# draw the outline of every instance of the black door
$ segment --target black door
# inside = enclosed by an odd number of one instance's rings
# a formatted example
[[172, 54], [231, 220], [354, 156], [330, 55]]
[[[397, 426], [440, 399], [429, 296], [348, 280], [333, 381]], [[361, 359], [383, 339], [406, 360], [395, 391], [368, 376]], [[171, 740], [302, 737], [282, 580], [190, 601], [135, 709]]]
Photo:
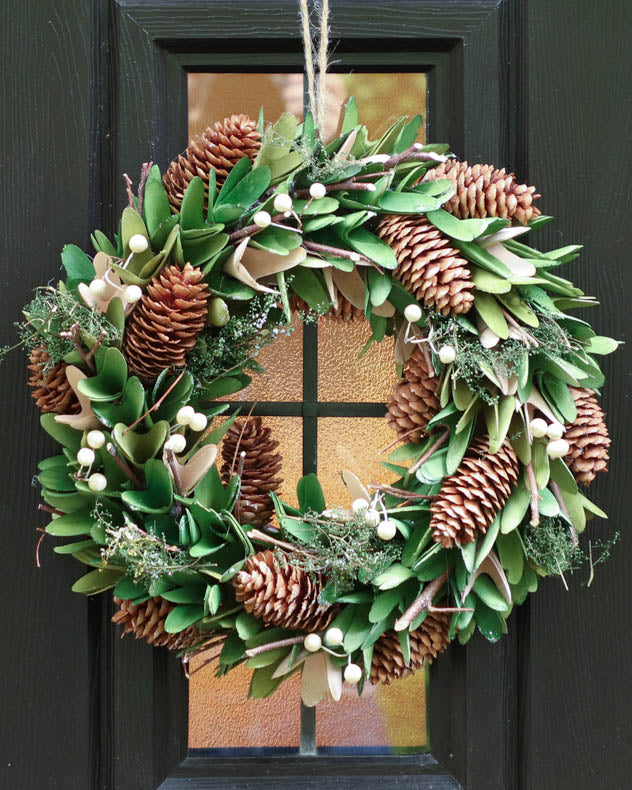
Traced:
[[[552, 580], [510, 620], [510, 635], [494, 647], [476, 639], [465, 649], [454, 645], [431, 671], [429, 725], [432, 753], [445, 767], [445, 773], [429, 758], [382, 758], [372, 765], [345, 758], [299, 757], [275, 763], [182, 761], [186, 758], [186, 684], [175, 658], [119, 639], [108, 622], [108, 600], [86, 600], [68, 592], [76, 571], [42, 548], [43, 571], [35, 567], [36, 492], [27, 486], [37, 461], [49, 451], [26, 393], [24, 365], [16, 354], [2, 366], [3, 641], [0, 787], [16, 789], [154, 790], [170, 774], [165, 787], [327, 787], [450, 787], [449, 773], [470, 790], [628, 787], [632, 766], [632, 727], [629, 702], [629, 544], [624, 519], [631, 506], [626, 459], [631, 446], [626, 410], [626, 350], [607, 360], [604, 400], [615, 445], [610, 472], [594, 493], [625, 537], [588, 590], [578, 577], [568, 593]], [[57, 0], [6, 0], [2, 5], [2, 176], [3, 180], [2, 343], [12, 342], [12, 325], [32, 288], [51, 278], [62, 244], [73, 241], [88, 249], [90, 228], [110, 230], [123, 200], [118, 178], [150, 157], [162, 166], [187, 143], [186, 71], [247, 63], [250, 52], [264, 53], [280, 71], [301, 63], [296, 0]], [[631, 8], [624, 0], [596, 3], [585, 0], [437, 0], [433, 2], [332, 0], [332, 35], [346, 64], [366, 66], [378, 52], [380, 68], [414, 66], [429, 73], [430, 138], [449, 140], [459, 157], [507, 165], [541, 190], [546, 212], [559, 218], [552, 231], [542, 230], [542, 244], [586, 243], [574, 279], [603, 302], [591, 316], [603, 333], [625, 340], [627, 323], [630, 155], [628, 141]]]

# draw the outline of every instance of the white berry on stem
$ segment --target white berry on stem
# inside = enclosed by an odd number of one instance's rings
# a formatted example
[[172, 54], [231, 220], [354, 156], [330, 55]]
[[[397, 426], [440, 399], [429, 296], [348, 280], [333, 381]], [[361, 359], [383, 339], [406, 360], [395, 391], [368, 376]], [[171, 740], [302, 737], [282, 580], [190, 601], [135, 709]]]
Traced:
[[540, 418], [536, 418], [530, 421], [530, 431], [532, 436], [536, 438], [544, 437], [547, 433], [548, 425], [544, 419]]
[[404, 311], [404, 315], [407, 321], [411, 323], [415, 323], [422, 319], [422, 310], [418, 304], [410, 303], [412, 304], [407, 305]]
[[190, 406], [182, 406], [178, 411], [176, 417], [177, 423], [181, 425], [189, 425], [195, 414], [195, 410]]
[[273, 202], [274, 207], [277, 212], [286, 212], [291, 211], [293, 205], [293, 201], [290, 195], [285, 193], [281, 193], [276, 195]]
[[453, 346], [447, 345], [443, 345], [439, 350], [438, 354], [440, 361], [444, 364], [451, 364], [456, 358], [456, 351]]
[[311, 185], [309, 189], [309, 193], [312, 198], [317, 200], [325, 197], [327, 191], [325, 185], [319, 182], [315, 182], [315, 183]]
[[146, 237], [141, 234], [134, 234], [129, 240], [128, 244], [129, 248], [132, 253], [142, 253], [148, 249], [149, 243]]
[[79, 450], [76, 457], [78, 462], [81, 466], [89, 466], [94, 463], [95, 459], [95, 455], [94, 450], [88, 447], [84, 447]]
[[142, 297], [142, 291], [140, 287], [136, 285], [129, 285], [124, 289], [122, 296], [123, 301], [128, 303], [133, 304], [139, 301]]
[[344, 680], [348, 683], [353, 685], [357, 685], [361, 679], [363, 674], [362, 670], [360, 666], [354, 663], [350, 663], [345, 667], [344, 674]]
[[88, 479], [88, 486], [92, 491], [96, 492], [100, 492], [104, 490], [107, 486], [107, 479], [103, 474], [99, 473], [93, 473]]
[[186, 439], [184, 435], [177, 433], [171, 436], [165, 443], [165, 449], [170, 450], [177, 454], [182, 453], [186, 446]]
[[396, 525], [393, 521], [389, 520], [384, 520], [378, 525], [377, 530], [377, 534], [379, 538], [385, 541], [389, 541], [393, 539], [397, 533], [397, 529]]
[[194, 414], [189, 423], [189, 426], [192, 430], [197, 432], [202, 431], [207, 427], [208, 421], [207, 416], [200, 412], [201, 413], [194, 413]]
[[335, 626], [328, 629], [325, 634], [325, 640], [326, 644], [332, 647], [337, 647], [342, 645], [344, 639], [344, 635], [341, 629]]
[[315, 633], [311, 633], [306, 636], [303, 643], [305, 648], [308, 652], [316, 652], [321, 649], [322, 645], [322, 641], [320, 636]]
[[563, 425], [557, 422], [554, 422], [549, 425], [546, 432], [549, 439], [554, 440], [560, 440], [564, 433], [564, 429]]
[[547, 453], [550, 458], [561, 458], [569, 452], [570, 446], [567, 440], [561, 439], [550, 441], [547, 445]]
[[108, 286], [106, 282], [102, 279], [95, 279], [90, 282], [89, 286], [89, 290], [92, 295], [97, 298], [104, 298], [108, 290]]
[[368, 526], [373, 527], [377, 527], [380, 523], [381, 517], [377, 510], [370, 508], [365, 512], [364, 517], [365, 522]]
[[268, 227], [272, 221], [271, 215], [265, 210], [261, 210], [256, 213], [253, 218], [253, 221], [256, 226], [263, 229]]
[[89, 447], [93, 449], [100, 449], [105, 443], [106, 438], [104, 433], [99, 430], [91, 430], [87, 435], [86, 440]]

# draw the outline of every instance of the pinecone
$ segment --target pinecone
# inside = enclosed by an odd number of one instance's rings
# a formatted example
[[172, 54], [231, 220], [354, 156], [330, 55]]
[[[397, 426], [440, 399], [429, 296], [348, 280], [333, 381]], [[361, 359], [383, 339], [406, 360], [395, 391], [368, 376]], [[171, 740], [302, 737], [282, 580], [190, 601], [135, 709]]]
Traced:
[[393, 275], [399, 279], [405, 288], [428, 307], [444, 315], [467, 313], [474, 302], [473, 283], [467, 261], [461, 257], [442, 233], [423, 217], [395, 216], [387, 216], [378, 226], [377, 235], [392, 247], [399, 263]]
[[271, 429], [263, 425], [260, 417], [252, 417], [248, 419], [236, 421], [231, 427], [225, 436], [222, 447], [223, 464], [222, 469], [222, 478], [226, 484], [239, 465], [239, 453], [244, 450], [246, 454], [242, 475], [241, 491], [238, 503], [240, 522], [260, 527], [268, 522], [275, 510], [269, 492], [277, 490], [283, 481], [278, 475], [282, 465], [282, 456], [277, 450], [279, 443], [271, 437]]
[[441, 487], [439, 494], [430, 507], [431, 515], [430, 526], [433, 530], [433, 539], [446, 548], [465, 545], [476, 539], [477, 535], [485, 533], [497, 514], [505, 504], [518, 479], [519, 463], [513, 447], [508, 440], [504, 441], [497, 453], [491, 454], [488, 449], [489, 437], [483, 436], [474, 440], [456, 473], [446, 478]]
[[264, 550], [248, 558], [246, 568], [237, 574], [233, 581], [236, 600], [243, 603], [246, 610], [270, 625], [309, 632], [324, 630], [337, 612], [337, 607], [318, 603], [318, 596], [322, 588], [322, 583], [319, 576], [314, 577], [304, 571], [278, 559], [272, 550]]
[[191, 141], [186, 151], [173, 161], [163, 177], [163, 183], [167, 192], [174, 213], [179, 211], [186, 188], [195, 176], [200, 176], [204, 180], [206, 196], [208, 195], [209, 175], [211, 170], [215, 170], [217, 187], [221, 188], [229, 172], [239, 159], [246, 156], [253, 162], [261, 145], [257, 122], [245, 115], [241, 114], [231, 116], [215, 123], [213, 128], [209, 126], [200, 137]]
[[80, 411], [80, 404], [66, 377], [67, 363], [60, 361], [44, 373], [44, 369], [50, 358], [43, 346], [37, 346], [30, 351], [28, 369], [32, 372], [28, 382], [32, 390], [32, 396], [42, 413], [75, 414]]
[[607, 463], [609, 459], [608, 449], [611, 443], [603, 411], [598, 402], [594, 392], [588, 389], [571, 387], [570, 391], [574, 399], [577, 410], [577, 418], [566, 430], [564, 437], [569, 443], [570, 449], [564, 459], [578, 482], [588, 485], [593, 481], [597, 473], [608, 470]]
[[452, 159], [427, 172], [422, 180], [429, 181], [446, 178], [456, 183], [456, 194], [442, 207], [460, 219], [495, 217], [514, 219], [519, 223], [525, 224], [540, 215], [540, 211], [532, 202], [541, 196], [535, 193], [535, 187], [524, 184], [516, 184], [514, 173], [507, 173], [505, 169], [499, 170], [490, 165], [478, 164], [471, 166], [467, 163]]
[[388, 684], [392, 681], [423, 667], [426, 663], [430, 664], [447, 646], [449, 642], [449, 614], [439, 612], [429, 612], [420, 626], [414, 631], [410, 632], [410, 649], [411, 659], [408, 667], [405, 662], [398, 634], [393, 630], [388, 631], [379, 638], [374, 646], [370, 678], [372, 684]]
[[[338, 296], [338, 308], [332, 307], [323, 317], [337, 322], [356, 321], [364, 320], [365, 316], [363, 310], [354, 306], [346, 297], [339, 293]], [[306, 314], [310, 313], [310, 307], [305, 301], [295, 294], [290, 296], [290, 305], [293, 312], [302, 312]]]
[[123, 636], [132, 632], [137, 640], [143, 638], [154, 647], [166, 646], [171, 650], [177, 650], [193, 646], [207, 637], [208, 633], [203, 635], [192, 625], [183, 631], [172, 634], [165, 632], [164, 625], [166, 618], [174, 606], [158, 595], [138, 604], [115, 597], [114, 601], [120, 608], [111, 618], [112, 622], [124, 626]]
[[181, 368], [186, 365], [186, 353], [195, 346], [197, 336], [205, 325], [209, 292], [201, 270], [187, 263], [183, 268], [173, 265], [164, 268], [148, 285], [139, 303], [128, 318], [124, 337], [123, 352], [128, 364], [130, 375], [136, 375], [145, 383], [153, 381], [164, 369]]
[[431, 376], [425, 357], [421, 349], [417, 346], [408, 361], [404, 369], [403, 378], [395, 384], [387, 403], [387, 419], [390, 426], [402, 439], [406, 434], [406, 439], [411, 442], [419, 442], [425, 431], [426, 426], [429, 421], [440, 409], [440, 403], [436, 393], [438, 380], [435, 375]]

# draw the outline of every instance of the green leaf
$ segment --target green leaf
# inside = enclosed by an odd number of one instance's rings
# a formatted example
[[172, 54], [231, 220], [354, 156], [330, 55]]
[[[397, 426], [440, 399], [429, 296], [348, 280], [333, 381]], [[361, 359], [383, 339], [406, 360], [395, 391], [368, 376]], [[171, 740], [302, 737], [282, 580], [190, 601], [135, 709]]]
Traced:
[[367, 605], [359, 605], [351, 607], [355, 610], [353, 619], [345, 633], [343, 645], [344, 651], [349, 654], [360, 648], [367, 637], [371, 629], [371, 623], [369, 622], [368, 615], [371, 608]]
[[123, 575], [123, 571], [119, 569], [104, 567], [105, 568], [93, 570], [83, 576], [74, 583], [72, 587], [72, 591], [86, 595], [95, 595], [114, 587]]
[[236, 629], [241, 639], [245, 641], [252, 638], [262, 630], [264, 626], [264, 621], [245, 611], [243, 611], [237, 616], [236, 623]]
[[127, 379], [127, 365], [124, 357], [118, 349], [110, 347], [106, 349], [102, 359], [100, 371], [96, 376], [80, 380], [77, 385], [80, 392], [91, 400], [98, 401], [113, 400], [120, 397], [123, 392]]
[[359, 122], [358, 117], [358, 109], [356, 101], [354, 97], [350, 97], [345, 105], [341, 132], [341, 136], [345, 136], [357, 126]]
[[549, 517], [557, 517], [560, 513], [559, 505], [554, 495], [547, 487], [543, 489], [539, 490], [539, 511], [541, 515]]
[[161, 597], [172, 603], [181, 604], [198, 605], [204, 594], [204, 587], [200, 585], [190, 585], [181, 587], [161, 593]]
[[244, 383], [241, 378], [227, 376], [223, 376], [212, 383], [200, 394], [200, 402], [205, 402], [212, 401], [218, 398], [235, 393], [244, 388]]
[[276, 668], [276, 664], [273, 664], [262, 668], [255, 669], [252, 675], [248, 695], [248, 699], [263, 699], [271, 695], [285, 678], [286, 676], [276, 678], [272, 678]]
[[507, 578], [510, 584], [518, 584], [523, 575], [524, 561], [524, 553], [521, 540], [518, 532], [514, 531], [507, 534], [499, 534], [497, 541], [497, 547], [500, 561], [503, 567], [507, 572]]
[[420, 128], [423, 122], [422, 116], [418, 114], [409, 120], [401, 131], [394, 146], [393, 151], [394, 154], [400, 153], [409, 149], [415, 142]]
[[270, 184], [271, 176], [271, 172], [269, 167], [262, 165], [252, 170], [236, 184], [234, 188], [223, 197], [221, 202], [243, 207], [245, 209], [249, 207], [258, 200]]
[[454, 239], [467, 242], [470, 242], [482, 235], [491, 223], [496, 221], [496, 218], [480, 219], [472, 219], [460, 220], [450, 213], [441, 208], [437, 210], [427, 212], [426, 216], [429, 221], [443, 233]]
[[497, 298], [505, 307], [505, 308], [526, 325], [532, 327], [539, 327], [539, 320], [534, 312], [520, 296], [517, 289], [513, 288], [508, 294], [498, 294]]
[[145, 587], [136, 583], [129, 576], [124, 576], [119, 581], [114, 589], [114, 596], [126, 600], [132, 600], [144, 596], [147, 592]]
[[[235, 188], [241, 179], [250, 171], [251, 165], [249, 158], [245, 156], [239, 159], [235, 165], [231, 168], [215, 202], [216, 208], [227, 202], [227, 197], [231, 191]], [[258, 165], [255, 162], [255, 167]], [[261, 155], [261, 148], [259, 153]]]
[[180, 606], [176, 606], [168, 615], [165, 621], [164, 627], [166, 633], [179, 633], [200, 620], [204, 615], [204, 610], [203, 606], [197, 605], [184, 605]]
[[542, 393], [546, 398], [550, 405], [562, 416], [563, 420], [569, 423], [574, 422], [577, 417], [577, 409], [574, 400], [566, 383], [554, 376], [546, 373], [542, 378]]
[[95, 277], [95, 270], [91, 260], [79, 247], [73, 244], [64, 245], [61, 255], [62, 263], [66, 272], [68, 283], [68, 287], [71, 289], [82, 282], [87, 283], [91, 282]]
[[475, 425], [475, 420], [471, 419], [465, 429], [460, 432], [451, 432], [446, 459], [446, 474], [453, 474], [459, 467], [469, 444]]
[[245, 301], [251, 299], [255, 293], [253, 289], [225, 274], [210, 273], [206, 279], [210, 291], [213, 295], [240, 301]]
[[154, 458], [160, 451], [170, 433], [170, 424], [164, 420], [154, 424], [150, 431], [143, 433], [137, 433], [133, 430], [128, 429], [125, 424], [119, 423], [115, 425], [112, 435], [117, 445], [128, 460], [139, 466], [143, 466], [148, 460]]
[[156, 514], [168, 512], [171, 507], [173, 497], [172, 482], [169, 473], [160, 459], [149, 459], [145, 465], [145, 477], [147, 485], [147, 490], [141, 490], [123, 491], [122, 496], [123, 502], [133, 510]]
[[72, 537], [89, 534], [96, 521], [90, 511], [76, 511], [54, 518], [46, 527], [46, 532], [51, 535], [59, 537]]
[[290, 286], [293, 291], [306, 302], [312, 309], [322, 313], [326, 312], [331, 305], [331, 302], [327, 291], [321, 279], [314, 270], [302, 267], [296, 267], [292, 272], [293, 278]]
[[145, 393], [142, 382], [135, 375], [127, 380], [121, 400], [112, 402], [94, 402], [93, 410], [101, 422], [109, 428], [118, 423], [129, 425], [135, 422], [142, 415], [145, 402]]
[[70, 426], [56, 422], [54, 413], [49, 413], [40, 415], [40, 423], [43, 429], [54, 439], [60, 444], [75, 453], [80, 449], [83, 432], [70, 427]]
[[509, 336], [509, 330], [507, 322], [494, 296], [481, 291], [476, 290], [474, 305], [481, 318], [492, 331], [502, 339], [507, 339]]
[[510, 281], [488, 271], [475, 266], [470, 267], [473, 280], [477, 290], [493, 294], [506, 293], [510, 291], [512, 286]]
[[375, 577], [371, 582], [381, 590], [389, 590], [395, 588], [415, 575], [412, 570], [399, 563], [395, 563]]
[[402, 591], [398, 588], [393, 588], [377, 595], [373, 603], [369, 612], [368, 618], [371, 623], [377, 623], [385, 619], [400, 602], [402, 599]]
[[619, 341], [613, 339], [605, 336], [595, 336], [590, 339], [590, 341], [586, 347], [586, 351], [592, 354], [605, 355], [612, 353], [619, 347]]
[[474, 566], [475, 570], [479, 568], [482, 563], [491, 551], [498, 536], [500, 529], [501, 520], [499, 515], [497, 515], [492, 523], [488, 528], [482, 541], [479, 545]]
[[297, 493], [299, 505], [302, 512], [313, 511], [319, 514], [325, 509], [326, 505], [322, 489], [317, 477], [313, 472], [300, 479], [297, 485]]
[[[473, 622], [475, 622], [481, 634], [490, 642], [495, 642], [499, 640], [503, 633], [503, 627], [504, 623], [503, 619], [496, 611], [489, 607], [480, 599], [477, 599], [476, 608]], [[478, 577], [482, 579], [487, 577]]]
[[378, 205], [382, 212], [396, 214], [417, 214], [435, 210], [441, 205], [441, 199], [416, 192], [400, 192], [386, 191], [379, 200]]
[[149, 233], [152, 238], [162, 223], [171, 217], [171, 208], [166, 191], [159, 178], [149, 178], [145, 185], [143, 209], [144, 219]]
[[358, 227], [346, 236], [347, 240], [352, 249], [384, 268], [389, 269], [393, 269], [397, 268], [397, 259], [394, 251], [387, 243], [383, 241], [364, 227]]
[[528, 491], [522, 484], [518, 484], [509, 498], [502, 511], [501, 520], [501, 534], [507, 534], [513, 531], [523, 520], [529, 506], [530, 496]]

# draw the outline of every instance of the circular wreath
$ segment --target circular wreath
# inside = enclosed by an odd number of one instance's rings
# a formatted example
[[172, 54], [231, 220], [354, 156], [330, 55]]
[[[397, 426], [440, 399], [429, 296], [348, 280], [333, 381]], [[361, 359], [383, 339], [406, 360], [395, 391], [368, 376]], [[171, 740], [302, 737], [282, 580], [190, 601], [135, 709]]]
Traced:
[[[549, 221], [533, 203], [540, 196], [503, 169], [457, 161], [444, 145], [419, 145], [420, 117], [398, 119], [378, 141], [370, 141], [353, 100], [348, 101], [338, 138], [324, 146], [308, 113], [303, 124], [289, 113], [270, 126], [239, 114], [214, 124], [161, 174], [156, 165], [144, 164], [136, 195], [127, 176], [128, 201], [115, 239], [93, 232], [94, 258], [70, 244], [61, 252], [67, 280], [37, 289], [19, 332], [29, 354], [30, 383], [44, 429], [61, 445], [60, 453], [39, 463], [42, 509], [53, 515], [44, 533], [73, 540], [54, 549], [91, 567], [72, 587], [87, 596], [113, 589], [116, 623], [153, 645], [180, 650], [185, 659], [206, 650], [217, 659], [219, 676], [243, 662], [254, 670], [249, 695], [263, 698], [300, 670], [305, 704], [341, 696], [342, 684], [387, 683], [432, 661], [455, 636], [464, 644], [477, 628], [492, 642], [501, 636], [512, 608], [537, 589], [539, 577], [575, 570], [583, 558], [577, 537], [590, 517], [604, 515], [579, 489], [606, 468], [610, 441], [596, 394], [605, 380], [594, 356], [614, 351], [618, 342], [596, 335], [588, 323], [566, 312], [597, 303], [554, 271], [577, 257], [577, 245], [541, 253], [520, 239]], [[343, 472], [350, 501], [329, 508], [314, 474], [298, 481], [298, 508], [279, 499], [281, 457], [261, 418], [216, 418], [229, 408], [217, 400], [248, 385], [260, 348], [289, 330], [293, 309], [304, 319], [369, 320], [373, 342], [392, 336], [400, 376], [387, 405], [387, 419], [397, 435], [388, 466], [398, 481], [367, 487], [351, 472]], [[591, 568], [610, 549], [591, 555]]]

